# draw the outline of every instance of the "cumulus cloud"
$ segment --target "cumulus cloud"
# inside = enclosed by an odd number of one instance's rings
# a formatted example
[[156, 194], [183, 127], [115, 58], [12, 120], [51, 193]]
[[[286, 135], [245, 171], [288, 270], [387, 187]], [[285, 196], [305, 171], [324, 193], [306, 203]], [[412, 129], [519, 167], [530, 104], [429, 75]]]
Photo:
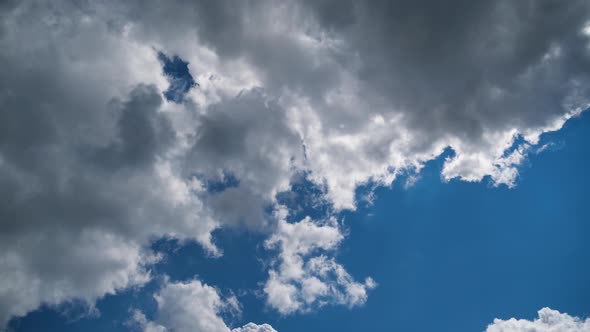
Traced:
[[264, 288], [268, 305], [285, 315], [297, 312], [304, 312], [328, 304], [341, 304], [351, 307], [364, 304], [367, 299], [368, 291], [377, 285], [371, 278], [367, 278], [364, 283], [357, 282], [334, 258], [330, 258], [324, 254], [335, 250], [344, 237], [335, 219], [331, 218], [322, 222], [313, 221], [309, 216], [299, 222], [288, 223], [282, 215], [279, 221], [278, 228], [271, 238], [264, 243], [268, 249], [277, 248], [279, 252], [276, 264], [269, 272], [269, 278], [266, 282]]
[[[505, 162], [505, 151], [521, 136], [534, 146], [542, 133], [559, 129], [565, 121], [588, 107], [588, 34], [583, 32], [589, 19], [588, 3], [582, 0], [565, 3], [546, 1], [523, 3], [504, 1], [483, 4], [466, 1], [450, 6], [429, 1], [375, 1], [368, 3], [323, 0], [319, 1], [295, 1], [278, 4], [264, 1], [251, 5], [234, 5], [223, 1], [215, 5], [178, 2], [165, 9], [178, 15], [178, 22], [172, 27], [166, 26], [161, 7], [155, 6], [135, 19], [137, 36], [164, 44], [185, 57], [195, 53], [179, 42], [187, 36], [184, 27], [196, 25], [196, 35], [189, 36], [213, 50], [220, 61], [242, 65], [236, 77], [251, 78], [250, 82], [277, 96], [289, 115], [291, 126], [297, 129], [307, 147], [307, 165], [313, 172], [318, 183], [327, 182], [330, 197], [339, 209], [355, 207], [354, 190], [358, 184], [370, 181], [388, 185], [402, 169], [419, 170], [423, 163], [441, 154], [447, 146], [456, 152], [445, 164], [442, 175], [445, 180], [459, 178], [468, 181], [480, 181], [488, 175], [496, 185], [515, 186], [519, 163]], [[142, 27], [146, 20], [150, 22], [149, 35]]]
[[277, 331], [267, 324], [258, 325], [253, 323], [248, 323], [242, 327], [233, 329], [232, 332], [277, 332]]
[[[159, 258], [147, 249], [154, 239], [165, 237], [198, 241], [213, 257], [223, 253], [213, 242], [211, 232], [222, 224], [232, 225], [245, 223], [257, 231], [264, 226], [262, 209], [272, 200], [272, 193], [289, 184], [287, 174], [294, 163], [289, 148], [282, 149], [281, 144], [294, 144], [299, 153], [298, 140], [287, 126], [282, 110], [257, 90], [244, 90], [239, 96], [211, 87], [208, 91], [217, 91], [206, 105], [169, 103], [161, 97], [169, 84], [153, 46], [131, 38], [125, 26], [91, 8], [75, 6], [67, 2], [48, 4], [23, 2], [6, 4], [3, 9], [0, 60], [6, 69], [0, 78], [0, 198], [0, 243], [0, 325], [4, 325], [11, 317], [24, 315], [42, 304], [55, 305], [71, 300], [82, 300], [90, 304], [106, 294], [144, 283], [150, 279], [149, 265]], [[211, 194], [204, 188], [207, 179], [216, 177], [226, 169], [240, 177], [239, 195], [232, 190]], [[242, 196], [248, 197], [249, 211], [240, 203]], [[268, 131], [264, 129], [261, 119], [272, 121]]]
[[419, 169], [424, 161], [440, 154], [445, 147], [451, 147], [455, 154], [445, 162], [442, 174], [443, 179], [460, 178], [467, 181], [479, 181], [489, 175], [495, 184], [515, 185], [520, 160], [506, 160], [505, 152], [520, 134], [531, 144], [536, 144], [541, 133], [559, 129], [567, 119], [588, 107], [588, 38], [580, 32], [588, 18], [588, 4], [582, 0], [566, 3], [547, 2], [521, 3], [502, 1], [487, 4], [464, 1], [452, 6], [431, 1], [381, 1], [365, 3], [326, 1], [308, 2], [326, 36], [321, 41], [331, 38], [338, 42], [341, 57], [339, 61], [347, 66], [349, 75], [336, 86], [328, 88], [322, 100], [307, 106], [325, 109], [317, 114], [323, 127], [308, 133], [309, 155], [317, 154], [324, 158], [310, 158], [325, 175], [329, 186], [337, 189], [332, 196], [342, 206], [349, 207], [355, 204], [349, 190], [341, 192], [340, 188], [354, 188], [355, 184], [372, 179], [387, 184], [395, 177], [396, 170], [413, 167]]
[[487, 327], [486, 332], [528, 332], [532, 331], [537, 332], [585, 332], [590, 331], [590, 319], [583, 319], [571, 316], [566, 313], [560, 313], [559, 311], [548, 308], [544, 308], [538, 311], [538, 318], [534, 320], [517, 319], [513, 318], [507, 320], [495, 319], [494, 322]]
[[[590, 11], [588, 1], [482, 2], [462, 1], [452, 6], [433, 1], [274, 1], [241, 2], [227, 1], [108, 1], [76, 3], [64, 0], [51, 2], [7, 1], [0, 3], [0, 201], [0, 325], [41, 305], [80, 299], [90, 303], [106, 294], [144, 283], [150, 278], [149, 266], [158, 258], [147, 249], [154, 239], [166, 237], [199, 242], [212, 257], [223, 254], [210, 233], [220, 227], [242, 227], [271, 234], [267, 247], [278, 248], [279, 257], [265, 286], [270, 305], [285, 314], [334, 302], [350, 305], [362, 304], [373, 281], [357, 282], [333, 259], [315, 252], [335, 250], [342, 237], [335, 223], [306, 220], [291, 224], [266, 212], [277, 204], [275, 194], [289, 190], [292, 175], [304, 170], [315, 183], [326, 188], [325, 197], [337, 210], [356, 207], [355, 190], [359, 184], [389, 185], [401, 173], [416, 172], [450, 147], [455, 153], [444, 162], [442, 180], [480, 181], [489, 176], [494, 184], [517, 185], [518, 167], [543, 133], [559, 130], [567, 120], [588, 108], [590, 62], [587, 27]], [[160, 53], [177, 60], [186, 78], [179, 81], [163, 70]], [[212, 193], [206, 183], [222, 179], [228, 173], [238, 180], [234, 187]], [[177, 92], [169, 101], [162, 97]], [[318, 243], [306, 242], [316, 235]]]
[[[167, 281], [160, 291], [154, 296], [158, 304], [157, 318], [154, 322], [150, 320], [140, 311], [134, 311], [131, 320], [131, 324], [136, 326], [145, 332], [164, 332], [168, 331], [185, 332], [230, 332], [230, 328], [225, 324], [220, 314], [235, 305], [235, 298], [223, 299], [216, 289], [197, 280], [173, 283]], [[251, 322], [242, 327], [234, 328], [231, 332], [277, 332], [269, 324], [258, 325]]]

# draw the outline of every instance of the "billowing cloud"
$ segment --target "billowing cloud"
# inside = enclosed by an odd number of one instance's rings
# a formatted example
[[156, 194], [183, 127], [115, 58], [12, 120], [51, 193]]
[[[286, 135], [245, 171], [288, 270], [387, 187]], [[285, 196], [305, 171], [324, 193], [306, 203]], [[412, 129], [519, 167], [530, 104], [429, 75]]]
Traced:
[[[300, 134], [306, 145], [307, 163], [319, 182], [326, 182], [329, 189], [328, 195], [340, 209], [355, 206], [354, 190], [358, 184], [370, 181], [388, 185], [402, 170], [419, 170], [423, 163], [441, 154], [447, 146], [453, 149], [455, 155], [446, 161], [442, 174], [443, 179], [459, 178], [468, 181], [479, 181], [488, 175], [495, 184], [516, 185], [520, 155], [508, 156], [506, 151], [521, 137], [525, 141], [517, 147], [523, 151], [536, 144], [541, 133], [559, 129], [565, 121], [588, 107], [588, 34], [583, 31], [589, 19], [589, 6], [586, 1], [517, 3], [506, 1], [482, 4], [466, 1], [450, 6], [429, 1], [375, 1], [360, 4], [349, 1], [295, 1], [279, 4], [263, 1], [250, 5], [235, 5], [223, 1], [215, 5], [177, 1], [165, 10], [177, 14], [177, 23], [171, 28], [163, 18], [164, 9], [155, 5], [134, 19], [137, 35], [188, 57], [196, 53], [179, 40], [190, 38], [213, 50], [220, 61], [242, 66], [233, 73], [277, 97], [289, 115], [290, 123]], [[186, 31], [197, 31], [188, 37]]]
[[538, 311], [538, 319], [530, 320], [510, 318], [509, 320], [495, 319], [494, 322], [487, 327], [486, 332], [572, 332], [585, 332], [590, 331], [590, 319], [582, 319], [568, 315], [567, 313], [560, 313], [559, 311], [548, 308], [544, 308]]
[[[91, 303], [106, 294], [144, 283], [150, 278], [150, 265], [159, 258], [147, 248], [153, 240], [164, 237], [199, 242], [212, 257], [223, 254], [210, 233], [220, 227], [243, 227], [249, 231], [268, 232], [267, 247], [279, 250], [265, 286], [269, 305], [284, 313], [299, 312], [333, 302], [351, 306], [365, 302], [373, 281], [357, 282], [332, 258], [315, 252], [335, 250], [342, 237], [335, 223], [307, 220], [291, 224], [267, 212], [277, 205], [275, 194], [289, 190], [292, 176], [303, 170], [320, 187], [335, 211], [356, 206], [355, 190], [359, 184], [389, 185], [400, 173], [417, 172], [449, 147], [454, 152], [444, 163], [441, 178], [479, 181], [489, 176], [494, 184], [517, 185], [518, 168], [543, 133], [560, 129], [567, 120], [588, 108], [590, 62], [587, 26], [590, 16], [588, 1], [482, 2], [464, 1], [450, 6], [433, 1], [260, 1], [254, 2], [214, 1], [108, 1], [78, 3], [64, 2], [7, 1], [0, 4], [0, 195], [0, 325], [43, 304], [55, 305], [76, 298]], [[185, 79], [179, 81], [163, 70], [160, 53], [180, 65]], [[224, 180], [230, 174], [237, 185], [217, 191], [208, 189], [207, 183]], [[307, 243], [315, 235], [321, 242]]]
[[[160, 291], [154, 296], [157, 302], [158, 308], [156, 321], [149, 321], [141, 311], [134, 311], [130, 323], [138, 327], [145, 332], [164, 332], [168, 331], [183, 332], [230, 332], [230, 328], [225, 324], [220, 314], [236, 304], [235, 300], [223, 299], [215, 288], [202, 283], [198, 279], [186, 283], [180, 282], [176, 283], [166, 282]], [[231, 330], [231, 332], [277, 332], [269, 324], [258, 325], [251, 322], [242, 327]]]
[[297, 312], [304, 312], [328, 304], [336, 303], [351, 307], [365, 303], [370, 289], [374, 288], [376, 284], [371, 278], [367, 278], [363, 284], [354, 280], [341, 264], [322, 253], [335, 250], [343, 238], [337, 222], [331, 218], [322, 222], [315, 222], [309, 217], [295, 223], [286, 223], [284, 214], [280, 218], [277, 231], [265, 244], [267, 248], [277, 248], [279, 252], [276, 266], [269, 271], [269, 278], [264, 287], [268, 305], [285, 315]]
[[253, 323], [248, 323], [242, 327], [233, 329], [232, 332], [277, 332], [277, 331], [267, 324], [258, 325]]

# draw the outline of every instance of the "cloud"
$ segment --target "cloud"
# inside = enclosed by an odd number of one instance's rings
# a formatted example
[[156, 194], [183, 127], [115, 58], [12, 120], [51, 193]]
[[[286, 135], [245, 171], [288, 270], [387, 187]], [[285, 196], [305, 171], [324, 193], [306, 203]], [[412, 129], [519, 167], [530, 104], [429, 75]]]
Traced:
[[[107, 294], [145, 283], [150, 277], [150, 266], [158, 257], [147, 248], [153, 240], [164, 237], [199, 242], [212, 257], [222, 255], [210, 232], [221, 227], [242, 227], [271, 236], [267, 245], [279, 251], [265, 287], [269, 304], [285, 314], [335, 302], [351, 306], [365, 302], [372, 280], [359, 284], [332, 258], [316, 253], [335, 251], [343, 236], [335, 223], [306, 220], [290, 224], [266, 212], [277, 207], [276, 193], [289, 191], [293, 175], [303, 172], [324, 191], [320, 199], [331, 203], [335, 211], [356, 206], [355, 189], [361, 184], [389, 185], [401, 173], [418, 173], [425, 164], [450, 148], [455, 152], [444, 163], [441, 178], [480, 181], [489, 176], [495, 185], [516, 186], [519, 166], [544, 133], [556, 130], [588, 107], [589, 67], [588, 34], [583, 32], [590, 17], [588, 1], [484, 2], [463, 1], [450, 7], [433, 1], [305, 1], [240, 3], [174, 0], [169, 2], [107, 1], [85, 3], [16, 1], [3, 2], [0, 14], [0, 236], [0, 313], [0, 326], [39, 307], [77, 299], [90, 303]], [[188, 82], [171, 81], [159, 60], [158, 50], [178, 61]], [[207, 191], [207, 183], [224, 178], [224, 174], [235, 176], [237, 185], [214, 192]], [[165, 99], [167, 89], [182, 91], [182, 104]]]
[[161, 324], [174, 331], [208, 331], [215, 332], [227, 331], [228, 328], [218, 314], [223, 309], [224, 303], [215, 289], [198, 281], [193, 281], [188, 283], [174, 283], [164, 286], [155, 297], [158, 304], [158, 320]]
[[309, 107], [323, 109], [316, 115], [323, 128], [307, 133], [308, 155], [335, 193], [331, 194], [336, 203], [345, 207], [354, 206], [354, 198], [351, 190], [356, 184], [373, 179], [386, 185], [395, 177], [396, 170], [421, 166], [424, 160], [432, 159], [450, 146], [455, 154], [445, 162], [442, 174], [443, 179], [459, 178], [468, 181], [480, 181], [487, 175], [496, 184], [516, 185], [519, 163], [506, 163], [504, 153], [514, 142], [517, 135], [524, 135], [529, 143], [536, 144], [541, 133], [561, 128], [564, 121], [588, 106], [588, 39], [580, 32], [588, 18], [588, 4], [582, 0], [569, 3], [536, 2], [528, 4], [505, 1], [484, 4], [466, 1], [450, 6], [430, 1], [381, 1], [359, 4], [352, 2], [319, 1], [307, 3], [325, 34], [317, 38], [338, 40], [340, 61], [347, 76], [337, 86], [327, 87], [323, 100], [309, 103]]
[[233, 329], [232, 332], [277, 332], [276, 330], [272, 328], [272, 326], [265, 324], [258, 325], [253, 323], [248, 323], [242, 327]]
[[218, 226], [193, 193], [196, 189], [194, 180], [179, 178], [173, 162], [165, 157], [178, 143], [171, 121], [162, 110], [164, 103], [160, 94], [166, 82], [153, 49], [148, 45], [140, 45], [111, 28], [107, 23], [67, 5], [35, 5], [23, 2], [3, 10], [0, 61], [7, 69], [0, 78], [0, 137], [0, 273], [0, 326], [14, 316], [22, 316], [43, 304], [57, 305], [65, 301], [81, 300], [91, 305], [97, 299], [122, 289], [143, 284], [150, 279], [149, 265], [159, 258], [147, 249], [153, 238], [168, 236], [198, 241], [214, 255], [220, 253], [212, 243], [210, 232]]
[[[134, 311], [130, 323], [138, 327], [145, 332], [163, 332], [167, 331], [186, 332], [230, 332], [230, 329], [219, 315], [235, 306], [235, 298], [223, 299], [216, 289], [197, 280], [186, 282], [167, 282], [155, 296], [158, 308], [156, 321], [149, 321], [141, 311]], [[257, 325], [253, 323], [248, 323], [242, 327], [231, 330], [231, 332], [277, 332], [268, 324]]]
[[284, 220], [287, 215], [282, 215], [275, 233], [264, 244], [269, 249], [278, 248], [278, 260], [269, 271], [269, 278], [266, 282], [264, 288], [268, 305], [284, 315], [300, 312], [305, 312], [329, 304], [339, 304], [351, 307], [366, 303], [369, 290], [377, 286], [371, 278], [367, 278], [363, 284], [354, 280], [344, 268], [332, 258], [318, 252], [328, 253], [335, 250], [344, 237], [341, 232], [335, 219], [331, 219], [321, 222], [314, 222], [309, 216], [299, 222], [289, 223]]
[[486, 332], [523, 332], [527, 331], [542, 332], [583, 332], [590, 331], [590, 319], [583, 319], [571, 316], [565, 313], [560, 313], [559, 311], [548, 308], [544, 308], [538, 311], [538, 318], [534, 320], [517, 319], [513, 318], [507, 320], [495, 319], [494, 322], [487, 327]]
[[[81, 300], [91, 305], [99, 298], [130, 287], [142, 285], [151, 278], [150, 265], [159, 258], [148, 249], [151, 242], [164, 236], [187, 241], [198, 241], [211, 256], [221, 255], [222, 250], [213, 243], [211, 232], [222, 225], [245, 224], [257, 232], [266, 225], [259, 218], [265, 205], [272, 200], [272, 193], [289, 184], [287, 174], [293, 164], [289, 143], [300, 151], [299, 140], [288, 127], [282, 110], [257, 90], [245, 91], [238, 97], [214, 88], [208, 105], [169, 103], [161, 97], [169, 85], [153, 46], [132, 39], [125, 27], [96, 11], [66, 3], [40, 4], [22, 2], [7, 4], [2, 16], [0, 63], [7, 68], [0, 78], [0, 198], [0, 280], [0, 326], [15, 316], [22, 316], [44, 304], [52, 306], [68, 301]], [[227, 169], [240, 177], [242, 195], [235, 195], [233, 190], [210, 194], [203, 184]], [[239, 202], [244, 194], [252, 202], [247, 212]], [[269, 121], [271, 130], [265, 129], [261, 119]]]

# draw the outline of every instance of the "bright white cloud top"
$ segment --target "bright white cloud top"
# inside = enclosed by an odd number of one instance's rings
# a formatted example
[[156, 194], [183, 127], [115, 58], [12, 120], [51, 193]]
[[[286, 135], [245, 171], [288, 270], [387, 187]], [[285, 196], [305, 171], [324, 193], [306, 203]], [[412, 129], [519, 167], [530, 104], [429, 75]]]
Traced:
[[[211, 234], [217, 228], [242, 226], [268, 235], [267, 248], [279, 250], [263, 289], [268, 305], [282, 314], [301, 313], [327, 304], [362, 305], [375, 284], [370, 278], [358, 283], [331, 255], [343, 239], [337, 221], [305, 219], [293, 224], [264, 210], [269, 206], [280, 212], [275, 195], [289, 189], [291, 177], [305, 171], [315, 183], [326, 188], [325, 197], [337, 210], [356, 208], [355, 189], [362, 184], [390, 185], [400, 173], [418, 173], [425, 163], [450, 149], [455, 153], [444, 162], [442, 180], [480, 181], [488, 175], [494, 185], [517, 185], [518, 168], [544, 132], [559, 130], [567, 120], [588, 108], [590, 80], [589, 36], [584, 31], [590, 18], [589, 2], [464, 1], [452, 9], [437, 1], [426, 7], [399, 1], [266, 1], [175, 1], [104, 1], [77, 3], [66, 1], [5, 1], [0, 4], [0, 297], [0, 326], [39, 307], [80, 299], [90, 304], [104, 296], [145, 283], [151, 278], [150, 265], [160, 258], [148, 249], [153, 240], [164, 237], [200, 243], [212, 257], [224, 254]], [[145, 321], [145, 331], [182, 330], [225, 331], [229, 329], [217, 314], [224, 302], [214, 289], [197, 281], [189, 284], [168, 284], [158, 295], [163, 325]], [[189, 90], [184, 103], [169, 102], [161, 96], [170, 84], [158, 59], [158, 52], [182, 57], [199, 86]], [[208, 311], [170, 311], [169, 294], [182, 298], [183, 291], [200, 293]], [[207, 191], [207, 181], [222, 181], [226, 173], [236, 177], [240, 185], [220, 192]], [[248, 325], [234, 331], [272, 331], [271, 327]], [[419, 12], [425, 18], [422, 23], [409, 19]]]
[[219, 314], [224, 311], [239, 310], [239, 305], [234, 298], [222, 299], [215, 288], [202, 283], [198, 279], [185, 283], [166, 283], [159, 293], [155, 295], [158, 306], [158, 322], [153, 322], [148, 320], [142, 312], [134, 311], [130, 325], [138, 326], [145, 332], [164, 332], [168, 331], [183, 332], [277, 332], [270, 325], [266, 324], [259, 325], [252, 323], [230, 330]]
[[573, 317], [567, 314], [548, 308], [544, 308], [538, 311], [538, 318], [532, 321], [528, 320], [511, 318], [510, 320], [495, 319], [493, 323], [488, 326], [485, 332], [527, 332], [531, 331], [538, 332], [583, 332], [590, 331], [590, 319], [581, 319], [577, 317]]

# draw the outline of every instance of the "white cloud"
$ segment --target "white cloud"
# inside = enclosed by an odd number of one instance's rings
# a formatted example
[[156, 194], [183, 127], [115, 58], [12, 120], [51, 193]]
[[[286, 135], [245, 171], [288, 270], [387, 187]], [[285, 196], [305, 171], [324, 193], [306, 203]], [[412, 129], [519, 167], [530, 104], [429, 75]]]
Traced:
[[[50, 305], [56, 305], [71, 299], [81, 299], [91, 306], [95, 299], [135, 285], [141, 285], [150, 279], [150, 272], [143, 267], [158, 258], [146, 253], [134, 243], [126, 243], [120, 238], [101, 232], [84, 231], [76, 240], [68, 234], [56, 232], [18, 239], [23, 247], [32, 243], [45, 249], [43, 253], [32, 249], [28, 256], [12, 248], [4, 251], [0, 257], [1, 278], [0, 287], [1, 302], [0, 303], [0, 319], [6, 321], [10, 314], [23, 315], [38, 306], [41, 301]], [[54, 253], [70, 253], [55, 257]], [[63, 270], [70, 271], [64, 279]], [[2, 244], [7, 247], [15, 243], [11, 242]]]
[[133, 327], [138, 327], [141, 331], [146, 332], [166, 332], [166, 328], [164, 326], [160, 325], [148, 320], [144, 314], [144, 313], [138, 310], [134, 310], [131, 318], [127, 323], [128, 326]]
[[242, 327], [233, 329], [232, 332], [277, 332], [271, 325], [265, 324], [258, 325], [253, 323], [248, 323]]
[[284, 220], [284, 213], [278, 223], [278, 228], [271, 238], [265, 242], [265, 246], [270, 249], [279, 249], [278, 260], [269, 272], [269, 277], [264, 287], [268, 305], [285, 315], [297, 312], [305, 312], [327, 304], [339, 304], [351, 307], [363, 304], [367, 301], [368, 290], [377, 286], [370, 277], [363, 283], [356, 282], [345, 269], [333, 259], [323, 255], [335, 250], [344, 237], [341, 232], [336, 220], [331, 218], [322, 222], [315, 222], [309, 217], [295, 223], [289, 223]]
[[[134, 311], [130, 323], [140, 328], [144, 332], [164, 332], [168, 331], [183, 332], [231, 332], [219, 314], [235, 309], [236, 301], [235, 297], [222, 298], [216, 289], [197, 280], [193, 280], [189, 282], [179, 282], [173, 283], [167, 281], [160, 291], [154, 296], [158, 306], [157, 317], [155, 321], [149, 321], [141, 311]], [[231, 330], [233, 332], [277, 332], [268, 324], [257, 325], [253, 323], [248, 323], [242, 327]]]
[[538, 318], [534, 320], [517, 319], [511, 318], [507, 320], [495, 319], [494, 322], [487, 327], [486, 332], [586, 332], [590, 331], [590, 318], [586, 319], [571, 316], [566, 313], [560, 313], [559, 311], [548, 308], [544, 308], [538, 311]]
[[158, 322], [169, 329], [180, 332], [187, 332], [191, 331], [198, 332], [221, 332], [229, 330], [223, 321], [218, 315], [220, 311], [222, 311], [225, 304], [214, 288], [195, 280], [188, 283], [173, 283], [165, 285], [155, 297], [158, 304]]

